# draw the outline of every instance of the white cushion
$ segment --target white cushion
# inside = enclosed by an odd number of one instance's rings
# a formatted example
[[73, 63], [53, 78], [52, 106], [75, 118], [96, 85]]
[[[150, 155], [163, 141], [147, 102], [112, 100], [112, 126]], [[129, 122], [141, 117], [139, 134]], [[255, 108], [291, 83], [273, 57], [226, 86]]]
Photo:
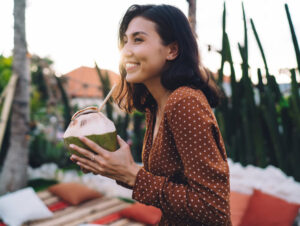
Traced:
[[6, 224], [10, 226], [19, 226], [23, 223], [30, 220], [34, 220], [51, 217], [53, 214], [36, 194], [34, 190], [30, 187], [16, 191], [12, 193], [7, 194], [0, 197], [0, 216], [4, 222]]

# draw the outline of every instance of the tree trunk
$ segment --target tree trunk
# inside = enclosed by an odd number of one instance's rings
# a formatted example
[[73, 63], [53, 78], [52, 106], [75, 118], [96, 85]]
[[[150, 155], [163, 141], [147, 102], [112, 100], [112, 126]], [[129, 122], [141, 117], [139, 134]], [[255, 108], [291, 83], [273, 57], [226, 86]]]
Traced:
[[30, 79], [29, 64], [29, 59], [27, 56], [27, 48], [25, 32], [25, 16], [26, 0], [14, 0], [14, 38], [13, 61], [13, 73], [19, 77], [11, 110], [12, 115], [11, 122], [11, 127], [9, 147], [0, 178], [0, 194], [17, 190], [27, 185], [28, 148], [29, 118]]
[[190, 24], [195, 36], [197, 36], [196, 33], [196, 0], [187, 0], [189, 5], [188, 19], [190, 23]]

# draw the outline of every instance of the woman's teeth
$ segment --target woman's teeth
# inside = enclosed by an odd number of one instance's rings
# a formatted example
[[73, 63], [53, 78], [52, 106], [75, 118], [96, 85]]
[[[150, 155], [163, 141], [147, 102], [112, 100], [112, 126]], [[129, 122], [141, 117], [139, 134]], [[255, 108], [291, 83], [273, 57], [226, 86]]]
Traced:
[[128, 70], [134, 69], [134, 68], [138, 66], [138, 64], [136, 63], [126, 63], [125, 65], [125, 69]]

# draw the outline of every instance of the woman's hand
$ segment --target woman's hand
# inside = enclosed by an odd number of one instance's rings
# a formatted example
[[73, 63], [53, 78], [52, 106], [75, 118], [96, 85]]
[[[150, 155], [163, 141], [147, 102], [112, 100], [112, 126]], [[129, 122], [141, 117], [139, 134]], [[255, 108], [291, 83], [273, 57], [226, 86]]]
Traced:
[[70, 145], [70, 148], [76, 151], [87, 158], [80, 157], [74, 154], [72, 155], [70, 159], [78, 164], [84, 172], [91, 172], [95, 174], [99, 174], [125, 183], [130, 186], [134, 186], [135, 182], [136, 176], [140, 168], [134, 161], [132, 157], [129, 145], [118, 135], [117, 138], [120, 148], [114, 152], [107, 151], [92, 141], [85, 137], [80, 137], [80, 140], [93, 150], [96, 154], [90, 151], [77, 146], [73, 144]]

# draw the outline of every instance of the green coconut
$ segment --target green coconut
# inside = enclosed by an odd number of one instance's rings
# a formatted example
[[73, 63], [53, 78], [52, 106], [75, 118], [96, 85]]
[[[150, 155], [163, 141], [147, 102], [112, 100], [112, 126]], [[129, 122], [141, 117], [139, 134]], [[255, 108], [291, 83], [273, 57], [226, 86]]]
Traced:
[[83, 136], [93, 141], [103, 148], [108, 151], [115, 151], [118, 149], [117, 134], [116, 129], [114, 123], [110, 120], [102, 113], [92, 108], [86, 110], [82, 110], [74, 115], [71, 122], [65, 132], [63, 137], [65, 145], [71, 154], [75, 154], [79, 156], [84, 157], [79, 153], [69, 147], [70, 144], [74, 144], [85, 149], [92, 151], [89, 147], [84, 144], [78, 137]]

